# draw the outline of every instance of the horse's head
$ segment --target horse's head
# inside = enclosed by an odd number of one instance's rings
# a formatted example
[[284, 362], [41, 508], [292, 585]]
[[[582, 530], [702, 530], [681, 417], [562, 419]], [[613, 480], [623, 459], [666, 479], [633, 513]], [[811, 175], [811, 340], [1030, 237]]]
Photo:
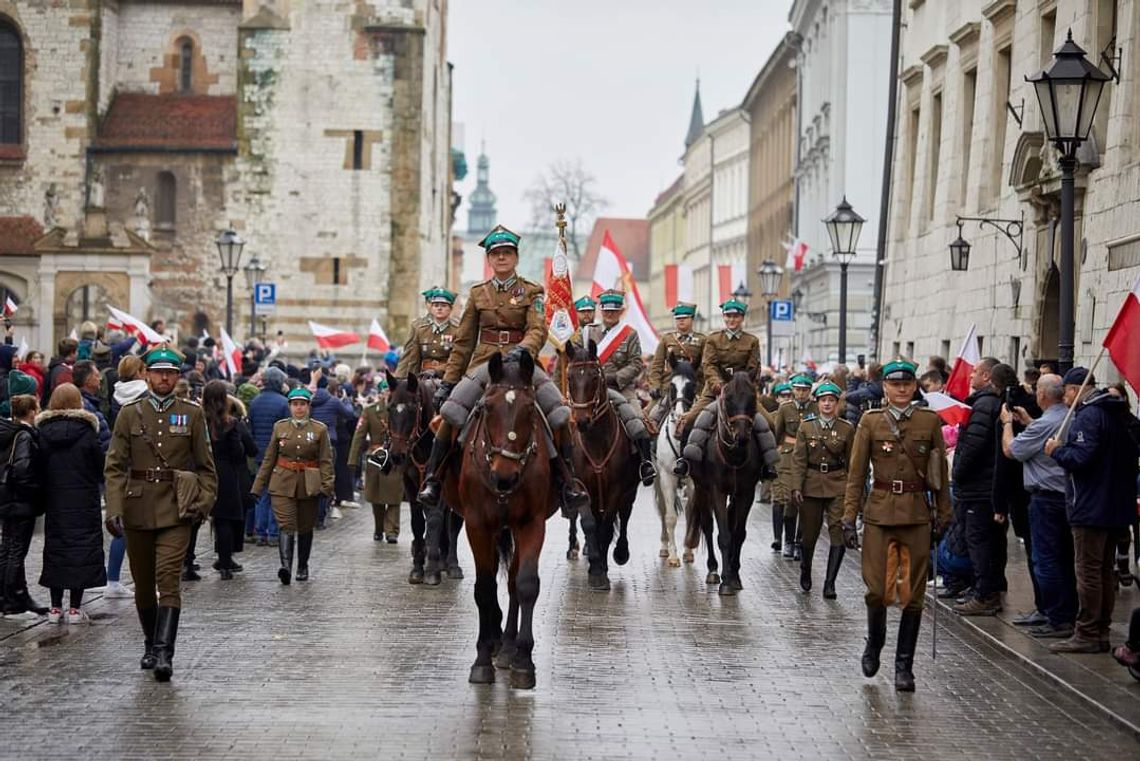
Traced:
[[732, 439], [735, 446], [746, 446], [752, 437], [755, 416], [757, 412], [757, 394], [755, 385], [748, 373], [738, 372], [733, 374], [729, 382], [724, 385], [721, 396], [722, 415], [721, 416], [723, 428]]
[[576, 425], [583, 432], [587, 430], [597, 411], [607, 398], [605, 378], [597, 356], [597, 346], [594, 340], [589, 340], [588, 346], [584, 348], [571, 343], [567, 344], [567, 356], [568, 362], [566, 370], [567, 388], [573, 418]]
[[506, 362], [499, 353], [494, 353], [488, 363], [490, 382], [483, 397], [484, 417], [483, 453], [489, 469], [488, 484], [502, 496], [511, 493], [519, 486], [526, 464], [539, 448], [537, 412], [533, 384], [534, 362], [529, 353], [524, 353], [518, 362]]
[[409, 374], [405, 380], [399, 380], [386, 370], [386, 379], [389, 390], [389, 397], [387, 406], [390, 442], [389, 455], [394, 466], [399, 467], [403, 465], [421, 430], [422, 413], [424, 409], [423, 395], [420, 382], [414, 374]]
[[697, 392], [695, 371], [691, 363], [684, 359], [679, 359], [670, 354], [668, 359], [671, 370], [669, 397], [671, 407], [679, 413], [683, 414], [689, 410], [694, 402]]

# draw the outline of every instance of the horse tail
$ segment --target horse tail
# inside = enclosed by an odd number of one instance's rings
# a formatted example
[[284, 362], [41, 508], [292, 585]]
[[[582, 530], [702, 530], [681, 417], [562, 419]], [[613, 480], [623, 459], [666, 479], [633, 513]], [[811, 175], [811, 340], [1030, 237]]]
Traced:
[[688, 501], [685, 507], [686, 532], [685, 536], [684, 547], [691, 549], [695, 549], [699, 548], [702, 535], [702, 529], [703, 517], [697, 507], [697, 490], [693, 489], [690, 493]]
[[509, 570], [514, 557], [515, 546], [512, 533], [508, 527], [504, 526], [500, 531], [497, 540], [497, 551], [500, 567], [505, 574], [509, 574]]

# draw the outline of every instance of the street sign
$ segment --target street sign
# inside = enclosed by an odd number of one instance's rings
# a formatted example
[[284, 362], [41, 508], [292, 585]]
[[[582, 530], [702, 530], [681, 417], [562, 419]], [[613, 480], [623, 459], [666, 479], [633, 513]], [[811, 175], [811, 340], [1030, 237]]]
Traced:
[[789, 322], [794, 320], [794, 305], [792, 300], [774, 300], [769, 303], [769, 319], [774, 322]]
[[268, 316], [275, 314], [276, 302], [276, 287], [275, 283], [257, 283], [254, 288], [254, 300], [255, 314], [259, 316]]

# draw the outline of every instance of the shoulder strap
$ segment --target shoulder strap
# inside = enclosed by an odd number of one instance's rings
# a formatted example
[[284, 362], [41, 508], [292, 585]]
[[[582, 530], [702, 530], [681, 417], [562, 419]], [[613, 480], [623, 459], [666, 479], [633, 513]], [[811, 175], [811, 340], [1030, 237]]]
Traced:
[[149, 433], [148, 429], [144, 422], [140, 419], [139, 423], [142, 437], [163, 467], [167, 469], [172, 469], [165, 457], [155, 444]]
[[900, 430], [894, 417], [889, 410], [885, 410], [883, 415], [891, 430], [892, 434], [918, 474], [920, 478], [926, 479], [926, 463], [916, 458], [901, 435]]

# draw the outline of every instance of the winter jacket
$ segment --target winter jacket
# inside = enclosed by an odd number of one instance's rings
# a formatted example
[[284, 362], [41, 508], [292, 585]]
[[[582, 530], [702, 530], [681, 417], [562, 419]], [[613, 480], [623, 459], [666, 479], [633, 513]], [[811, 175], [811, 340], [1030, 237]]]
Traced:
[[1138, 475], [1138, 458], [1140, 454], [1136, 443], [1129, 434], [1131, 419], [1127, 402], [1103, 391], [1093, 393], [1078, 406], [1064, 444], [1053, 452], [1052, 456], [1069, 475], [1068, 502], [1068, 517], [1070, 525], [1109, 528], [1129, 526], [1136, 520], [1136, 494], [1134, 485]]
[[22, 423], [0, 418], [0, 456], [4, 457], [5, 466], [11, 464], [8, 483], [0, 489], [0, 518], [24, 518], [35, 517], [41, 513], [39, 465], [39, 442], [36, 430]]
[[41, 413], [35, 420], [40, 434], [41, 472], [51, 476], [44, 479], [45, 512], [43, 566], [39, 582], [42, 586], [70, 589], [83, 589], [101, 586], [107, 583], [104, 564], [100, 486], [103, 480], [104, 454], [98, 438], [99, 420], [87, 410], [55, 410]]
[[41, 402], [41, 406], [46, 409], [50, 400], [51, 394], [57, 386], [63, 383], [70, 383], [73, 381], [72, 370], [72, 365], [65, 363], [64, 359], [60, 357], [53, 357], [50, 361], [47, 371], [46, 382], [44, 386]]
[[98, 423], [98, 434], [99, 442], [105, 453], [109, 445], [111, 436], [110, 428], [107, 421], [100, 410], [99, 398], [84, 391], [81, 394], [83, 401], [84, 409], [96, 416]]
[[10, 343], [10, 339], [6, 339], [6, 342], [0, 346], [0, 399], [8, 399], [7, 377], [9, 373], [15, 367], [13, 365], [17, 348]]
[[266, 388], [249, 404], [249, 415], [251, 432], [257, 447], [257, 459], [259, 463], [262, 459], [272, 437], [273, 428], [277, 421], [289, 417], [290, 413], [288, 402], [284, 394], [278, 389]]
[[247, 458], [256, 455], [256, 448], [245, 431], [245, 424], [239, 420], [235, 420], [233, 425], [221, 435], [212, 439], [211, 443], [218, 480], [218, 488], [216, 501], [210, 516], [216, 520], [243, 520], [244, 497], [249, 491], [251, 484], [247, 462]]
[[881, 407], [884, 393], [881, 381], [866, 381], [853, 390], [846, 393], [843, 417], [854, 425], [858, 424], [864, 410]]
[[127, 381], [119, 381], [114, 384], [114, 388], [111, 398], [111, 416], [108, 422], [113, 431], [114, 423], [122, 407], [146, 394], [149, 388], [147, 382], [141, 378]]
[[[1015, 516], [1013, 523], [1016, 535], [1020, 537], [1025, 535], [1028, 529], [1027, 523], [1029, 495], [1024, 486], [1024, 469], [1021, 462], [1005, 456], [1001, 448], [1000, 407], [999, 405], [999, 419], [995, 427], [995, 466], [992, 492], [995, 512]], [[1012, 408], [1020, 407], [1026, 410], [1030, 417], [1035, 419], [1041, 416], [1042, 412], [1034, 397], [1019, 386], [1008, 389], [1008, 394], [1002, 396], [1002, 404], [1007, 399]], [[1014, 422], [1014, 434], [1020, 434], [1025, 427]]]
[[338, 441], [337, 431], [338, 427], [338, 420], [342, 418], [351, 420], [355, 417], [351, 403], [346, 400], [334, 397], [324, 388], [318, 388], [312, 400], [310, 414], [313, 419], [325, 424], [329, 431], [331, 443], [335, 446]]
[[1000, 441], [997, 437], [1001, 401], [991, 386], [987, 385], [971, 394], [964, 402], [972, 407], [967, 423], [962, 428], [956, 449], [952, 479], [956, 496], [960, 500], [977, 500], [992, 501], [996, 459], [1000, 454]]

